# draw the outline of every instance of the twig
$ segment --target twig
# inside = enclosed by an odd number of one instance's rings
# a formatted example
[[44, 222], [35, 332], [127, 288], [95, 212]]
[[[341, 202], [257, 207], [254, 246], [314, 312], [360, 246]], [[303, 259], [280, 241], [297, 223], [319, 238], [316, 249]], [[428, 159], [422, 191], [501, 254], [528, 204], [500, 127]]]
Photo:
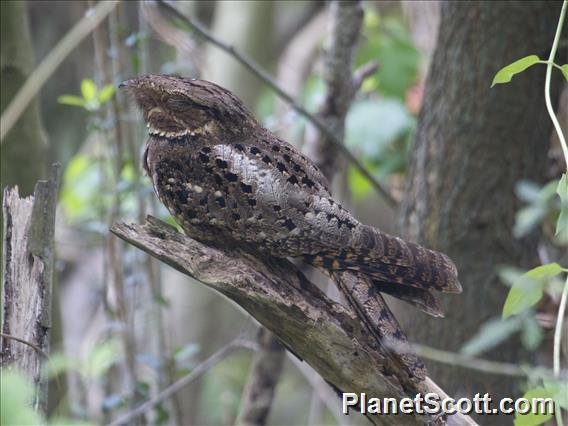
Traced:
[[[567, 166], [564, 178], [568, 179], [568, 147], [563, 133], [553, 108], [550, 95], [551, 77], [554, 60], [558, 46], [566, 13], [568, 6], [568, 0], [564, 0], [561, 11], [556, 31], [547, 66], [545, 80], [545, 99], [546, 107], [557, 133]], [[561, 367], [560, 363], [561, 343], [564, 317], [568, 298], [568, 276], [563, 289], [557, 317], [557, 321], [554, 335], [553, 358], [553, 369], [556, 376], [559, 377]], [[559, 404], [556, 404], [555, 415], [558, 426], [564, 426], [563, 418]]]
[[132, 420], [137, 418], [144, 414], [156, 406], [167, 400], [190, 383], [200, 377], [216, 364], [231, 354], [237, 349], [242, 348], [251, 348], [242, 338], [237, 338], [224, 346], [204, 361], [192, 369], [191, 373], [175, 382], [166, 388], [146, 402], [116, 419], [109, 426], [115, 426], [125, 424], [130, 424]]
[[374, 61], [370, 61], [357, 69], [353, 74], [352, 83], [352, 87], [354, 92], [358, 90], [361, 86], [365, 79], [366, 79], [375, 73], [379, 68], [379, 64]]
[[0, 337], [16, 341], [26, 345], [32, 348], [33, 349], [43, 357], [46, 359], [49, 359], [49, 355], [36, 345], [24, 339], [8, 334], [1, 332], [0, 333]]
[[61, 40], [50, 52], [39, 65], [31, 74], [7, 107], [0, 119], [0, 144], [3, 141], [6, 135], [17, 121], [30, 102], [63, 61], [79, 44], [85, 37], [97, 27], [100, 23], [114, 8], [118, 2], [115, 0], [110, 1], [100, 1], [92, 11], [81, 19]]
[[172, 17], [173, 20], [177, 20], [184, 28], [188, 26], [204, 38], [204, 39], [232, 56], [239, 62], [270, 87], [295, 110], [309, 121], [336, 146], [341, 153], [346, 157], [371, 184], [374, 189], [381, 195], [390, 207], [395, 208], [397, 204], [396, 200], [392, 196], [372, 175], [366, 168], [349, 150], [335, 134], [317, 117], [309, 112], [299, 104], [275, 82], [274, 78], [245, 54], [233, 46], [219, 40], [208, 31], [202, 24], [195, 20], [184, 15], [175, 8], [162, 0], [157, 0], [157, 4]]
[[[524, 367], [510, 363], [506, 363], [477, 358], [458, 353], [450, 352], [427, 346], [418, 344], [411, 344], [410, 348], [420, 356], [427, 359], [449, 365], [457, 366], [461, 367], [493, 374], [504, 375], [523, 378], [536, 376], [551, 379], [555, 378], [555, 373], [549, 369], [538, 367]], [[563, 376], [556, 376], [556, 378], [568, 379], [568, 371], [565, 371]]]

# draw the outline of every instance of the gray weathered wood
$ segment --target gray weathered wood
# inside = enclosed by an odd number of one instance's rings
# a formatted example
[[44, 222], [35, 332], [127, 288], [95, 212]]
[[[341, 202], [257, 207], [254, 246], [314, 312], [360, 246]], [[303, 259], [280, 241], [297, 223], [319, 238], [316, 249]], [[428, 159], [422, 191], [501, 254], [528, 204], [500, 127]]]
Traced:
[[51, 297], [53, 278], [55, 213], [60, 175], [60, 165], [53, 165], [52, 175], [49, 181], [40, 181], [36, 184], [34, 195], [24, 198], [20, 198], [17, 187], [4, 189], [3, 212], [4, 223], [3, 236], [2, 337], [0, 341], [2, 367], [14, 368], [23, 372], [32, 379], [36, 387], [35, 409], [44, 409], [47, 401], [47, 384], [42, 371], [42, 364], [49, 349], [49, 333], [51, 326]]
[[257, 341], [259, 345], [259, 350], [255, 352], [244, 389], [235, 425], [244, 426], [266, 425], [274, 398], [276, 386], [279, 381], [285, 358], [285, 349], [275, 335], [262, 326], [258, 331]]
[[[408, 378], [408, 372], [402, 367], [397, 355], [385, 348], [353, 311], [331, 300], [313, 284], [289, 261], [274, 258], [263, 259], [261, 254], [254, 256], [248, 253], [209, 247], [186, 236], [160, 221], [150, 216], [143, 225], [118, 223], [110, 229], [116, 235], [183, 273], [222, 293], [246, 310], [264, 326], [274, 333], [288, 349], [301, 359], [308, 363], [331, 385], [338, 391], [364, 393], [370, 396], [398, 398], [413, 397], [418, 393], [437, 392], [442, 398], [446, 395], [429, 379]], [[424, 416], [378, 416], [367, 416], [373, 424], [419, 424], [433, 421], [443, 424], [443, 420]], [[461, 424], [468, 424], [468, 419], [460, 416]]]

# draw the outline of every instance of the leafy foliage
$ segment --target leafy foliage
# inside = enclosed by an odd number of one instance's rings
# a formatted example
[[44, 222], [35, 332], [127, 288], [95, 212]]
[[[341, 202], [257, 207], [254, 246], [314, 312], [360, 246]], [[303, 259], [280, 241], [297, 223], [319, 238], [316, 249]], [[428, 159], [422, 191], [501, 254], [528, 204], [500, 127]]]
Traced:
[[0, 416], [1, 424], [8, 425], [41, 424], [42, 420], [38, 413], [32, 408], [30, 404], [34, 397], [34, 389], [31, 383], [21, 374], [12, 370], [3, 370], [0, 379], [2, 392], [0, 392]]
[[556, 181], [552, 181], [542, 187], [532, 182], [522, 181], [516, 185], [516, 193], [519, 199], [527, 204], [517, 212], [516, 216], [515, 225], [513, 230], [514, 236], [518, 238], [526, 236], [534, 230], [548, 219], [553, 220], [553, 217], [557, 217], [559, 205], [556, 201], [555, 196]]
[[539, 63], [540, 59], [537, 55], [529, 55], [518, 60], [510, 64], [498, 71], [493, 80], [491, 87], [495, 86], [497, 84], [501, 84], [510, 82], [513, 76], [527, 69], [533, 65]]
[[355, 59], [355, 65], [360, 66], [372, 60], [377, 61], [380, 65], [377, 73], [365, 82], [363, 89], [367, 91], [377, 91], [388, 97], [392, 97], [403, 100], [407, 90], [417, 77], [420, 56], [412, 41], [408, 32], [401, 22], [393, 17], [383, 17], [375, 10], [367, 10], [365, 14], [363, 34], [367, 42], [361, 47]]
[[102, 105], [109, 101], [115, 93], [116, 89], [114, 85], [109, 84], [99, 89], [92, 79], [84, 79], [81, 83], [81, 96], [73, 95], [63, 95], [57, 98], [59, 103], [83, 108], [89, 111], [98, 111]]
[[[540, 301], [543, 295], [545, 287], [550, 280], [568, 270], [553, 262], [536, 267], [522, 275], [501, 274], [503, 280], [512, 285], [503, 308], [503, 319], [509, 319], [513, 315], [517, 315], [523, 312]], [[556, 233], [561, 243], [568, 244], [568, 181], [567, 174], [563, 174], [558, 183], [551, 182], [534, 197], [525, 197], [525, 201], [529, 201], [532, 205], [523, 209], [517, 216], [517, 221], [514, 232], [518, 236], [526, 235], [546, 214], [548, 210], [546, 204], [551, 200], [554, 186], [561, 202], [560, 212], [556, 226]], [[497, 84], [510, 82], [513, 76], [538, 63], [546, 64], [550, 68], [554, 67], [559, 69], [568, 82], [568, 64], [560, 66], [552, 61], [556, 52], [566, 10], [567, 2], [564, 0], [559, 22], [552, 48], [550, 61], [541, 61], [539, 57], [535, 55], [526, 56], [503, 68], [495, 75], [491, 87]], [[568, 277], [565, 282], [559, 309], [554, 341], [554, 367], [555, 375], [559, 375], [560, 367], [560, 344], [562, 336], [562, 320], [565, 314], [565, 305], [568, 288]], [[556, 416], [559, 424], [563, 424], [561, 410], [557, 407], [566, 405], [565, 391], [561, 392], [551, 392], [549, 388], [538, 387], [530, 390], [523, 396], [528, 399], [539, 397], [553, 397], [557, 405]], [[552, 413], [529, 414], [523, 415], [516, 413], [514, 425], [539, 425], [552, 418]], [[547, 106], [553, 122], [557, 123], [549, 97], [546, 97]], [[566, 157], [566, 148], [564, 138], [561, 130], [557, 124], [556, 128]], [[550, 93], [550, 80], [548, 77], [545, 84], [546, 94]], [[566, 388], [566, 382], [561, 387]], [[568, 165], [568, 156], [565, 161]]]
[[564, 173], [559, 181], [556, 192], [560, 198], [561, 205], [559, 214], [556, 226], [556, 230], [555, 234], [560, 238], [562, 242], [568, 243], [568, 175]]
[[521, 275], [510, 270], [501, 271], [500, 277], [503, 281], [511, 286], [503, 308], [503, 317], [504, 319], [522, 312], [538, 303], [542, 298], [545, 286], [549, 283], [550, 279], [568, 270], [563, 268], [556, 263], [549, 263], [549, 264], [538, 266]]
[[[526, 414], [515, 413], [514, 426], [534, 426], [539, 425], [547, 421], [552, 418], [553, 414], [551, 413], [539, 413], [533, 414], [532, 411]], [[531, 389], [524, 394], [522, 398], [524, 398], [531, 402], [533, 401], [533, 398], [552, 398], [554, 395], [548, 390], [543, 387], [538, 387]]]

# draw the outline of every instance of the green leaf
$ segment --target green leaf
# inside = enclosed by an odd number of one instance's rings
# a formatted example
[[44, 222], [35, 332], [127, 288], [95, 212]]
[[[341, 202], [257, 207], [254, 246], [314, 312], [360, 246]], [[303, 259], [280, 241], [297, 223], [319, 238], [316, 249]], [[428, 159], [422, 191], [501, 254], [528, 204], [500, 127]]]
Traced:
[[392, 142], [408, 133], [414, 124], [413, 118], [406, 109], [401, 101], [394, 99], [383, 99], [379, 100], [365, 100], [354, 103], [347, 114], [345, 136], [346, 144], [351, 148], [361, 151], [366, 156], [376, 159], [389, 154]]
[[34, 396], [34, 388], [30, 380], [22, 374], [16, 371], [3, 369], [0, 378], [0, 388], [3, 392], [0, 392], [0, 424], [5, 425], [38, 425], [43, 424], [42, 420], [38, 413], [32, 408], [32, 403]]
[[521, 209], [515, 214], [515, 222], [513, 230], [513, 234], [517, 239], [525, 236], [532, 232], [546, 217], [548, 213], [548, 207], [545, 205], [537, 204], [535, 203]]
[[552, 380], [545, 380], [544, 383], [545, 388], [549, 391], [553, 398], [556, 404], [568, 411], [568, 384], [565, 380], [564, 382]]
[[109, 341], [104, 343], [97, 345], [89, 354], [82, 372], [86, 378], [97, 378], [101, 376], [118, 360], [119, 355], [115, 342]]
[[534, 279], [547, 278], [555, 276], [567, 270], [563, 268], [557, 263], [553, 262], [547, 264], [536, 267], [526, 272], [526, 276]]
[[519, 314], [540, 301], [543, 295], [543, 289], [546, 282], [544, 279], [535, 279], [524, 274], [514, 278], [513, 285], [509, 291], [503, 307], [502, 317], [505, 319], [513, 315]]
[[354, 199], [358, 201], [362, 200], [367, 197], [372, 190], [372, 187], [370, 183], [361, 173], [356, 167], [350, 166], [348, 172], [348, 176], [349, 188], [351, 192]]
[[116, 89], [114, 85], [109, 84], [109, 85], [104, 86], [102, 90], [98, 93], [98, 104], [102, 104], [110, 100], [116, 91]]
[[544, 334], [542, 329], [536, 320], [534, 315], [525, 315], [524, 318], [523, 325], [521, 328], [521, 340], [525, 348], [531, 351], [536, 350], [542, 341]]
[[63, 104], [82, 107], [85, 108], [86, 103], [84, 99], [80, 97], [72, 95], [62, 95], [57, 98], [58, 103]]
[[564, 77], [568, 82], [568, 64], [565, 64], [561, 66], [561, 70], [563, 75], [564, 75]]
[[505, 320], [499, 318], [495, 318], [484, 323], [479, 332], [463, 345], [461, 352], [468, 355], [474, 356], [493, 348], [521, 329], [522, 325], [522, 321], [517, 318], [513, 318]]
[[83, 154], [78, 154], [71, 160], [66, 168], [63, 179], [63, 185], [60, 199], [69, 220], [94, 220], [97, 215], [97, 210], [93, 207], [101, 197], [100, 184], [102, 178], [100, 168], [98, 164], [90, 158]]
[[83, 79], [81, 83], [81, 92], [84, 99], [87, 102], [95, 100], [96, 94], [96, 86], [92, 79]]
[[556, 192], [559, 196], [561, 200], [560, 213], [556, 226], [555, 235], [560, 236], [561, 234], [564, 236], [563, 240], [568, 240], [568, 175], [564, 173], [559, 181]]
[[497, 72], [490, 87], [492, 87], [497, 84], [501, 84], [510, 82], [513, 76], [525, 70], [540, 61], [539, 57], [535, 55], [529, 55], [518, 60], [506, 66]]
[[60, 352], [51, 355], [47, 363], [46, 368], [47, 377], [51, 378], [55, 377], [64, 372], [72, 370], [78, 370], [79, 366], [78, 360], [67, 356]]
[[[514, 426], [534, 426], [539, 425], [543, 423], [552, 418], [553, 413], [544, 413], [532, 414], [532, 408], [530, 413], [524, 414], [515, 413]], [[542, 387], [538, 387], [528, 391], [521, 397], [527, 399], [532, 406], [533, 398], [552, 398], [553, 396], [550, 391]], [[537, 404], [537, 407], [538, 407], [541, 404]]]

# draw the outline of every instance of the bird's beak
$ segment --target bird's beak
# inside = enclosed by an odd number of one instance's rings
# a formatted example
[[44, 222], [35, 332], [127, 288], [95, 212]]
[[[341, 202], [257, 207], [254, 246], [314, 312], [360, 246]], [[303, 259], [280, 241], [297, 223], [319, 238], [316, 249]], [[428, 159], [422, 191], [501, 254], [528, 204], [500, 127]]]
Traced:
[[126, 80], [119, 84], [118, 87], [120, 89], [131, 86], [135, 85], [136, 81], [135, 79], [129, 79], [131, 80]]

